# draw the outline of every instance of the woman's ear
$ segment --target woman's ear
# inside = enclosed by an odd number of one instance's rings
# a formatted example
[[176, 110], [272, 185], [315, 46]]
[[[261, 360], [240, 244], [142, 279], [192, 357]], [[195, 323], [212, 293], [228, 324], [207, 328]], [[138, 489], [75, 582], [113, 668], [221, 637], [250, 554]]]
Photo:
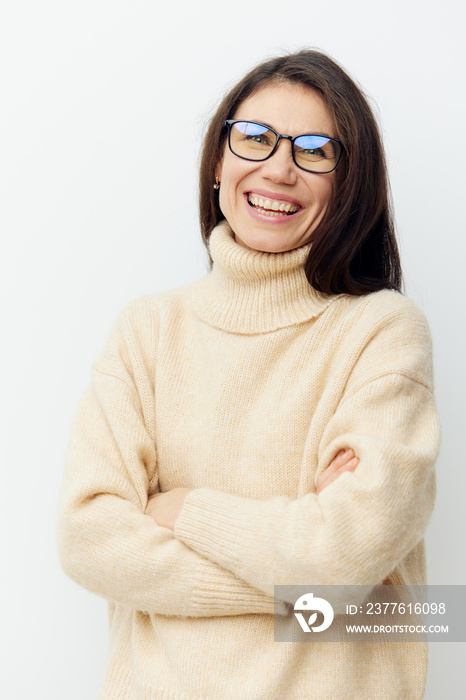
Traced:
[[223, 158], [223, 156], [217, 164], [214, 173], [216, 178], [221, 182], [222, 178]]

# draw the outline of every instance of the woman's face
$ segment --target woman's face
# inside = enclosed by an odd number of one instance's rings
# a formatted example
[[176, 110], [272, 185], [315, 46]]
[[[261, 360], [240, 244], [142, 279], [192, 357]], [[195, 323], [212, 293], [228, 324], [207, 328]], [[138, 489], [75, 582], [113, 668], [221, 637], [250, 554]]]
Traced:
[[[220, 181], [219, 200], [221, 210], [235, 234], [235, 242], [249, 249], [267, 252], [282, 252], [297, 248], [308, 242], [310, 238], [329, 210], [336, 186], [336, 171], [326, 174], [310, 173], [297, 167], [293, 161], [290, 140], [281, 139], [275, 152], [267, 161], [248, 161], [234, 155], [226, 144], [223, 156], [214, 172]], [[337, 137], [335, 125], [320, 95], [311, 89], [299, 84], [286, 83], [276, 84], [271, 83], [263, 87], [241, 104], [233, 118], [266, 124], [279, 133], [293, 136], [310, 133]], [[298, 211], [290, 214], [283, 213], [278, 216], [260, 212], [251, 204], [251, 198], [257, 205], [259, 197], [263, 202], [263, 208], [272, 207], [273, 203], [299, 205]]]

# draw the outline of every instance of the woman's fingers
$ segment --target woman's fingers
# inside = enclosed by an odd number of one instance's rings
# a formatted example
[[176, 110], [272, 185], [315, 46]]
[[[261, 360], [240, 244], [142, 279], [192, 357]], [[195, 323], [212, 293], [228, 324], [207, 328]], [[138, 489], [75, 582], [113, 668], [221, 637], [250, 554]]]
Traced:
[[352, 449], [345, 450], [341, 450], [335, 457], [330, 464], [321, 475], [317, 481], [316, 486], [317, 493], [319, 493], [325, 488], [335, 481], [340, 475], [346, 471], [351, 471], [355, 469], [359, 463], [359, 459], [355, 455]]
[[338, 470], [331, 475], [320, 487], [319, 492], [330, 485], [334, 481], [342, 474], [347, 471], [354, 471], [359, 463], [359, 458], [354, 458]]
[[351, 460], [355, 458], [355, 452], [351, 449], [346, 450], [341, 450], [334, 458], [330, 464], [324, 471], [320, 477], [325, 481], [330, 478], [333, 474], [341, 469], [341, 468], [346, 466]]

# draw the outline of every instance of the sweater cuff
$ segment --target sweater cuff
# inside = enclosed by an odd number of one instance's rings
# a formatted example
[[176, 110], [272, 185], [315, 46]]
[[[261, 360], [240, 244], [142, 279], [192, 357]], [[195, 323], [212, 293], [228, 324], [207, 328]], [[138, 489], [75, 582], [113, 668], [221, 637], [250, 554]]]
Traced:
[[233, 500], [237, 500], [237, 497], [205, 487], [201, 487], [191, 491], [184, 500], [183, 505], [175, 523], [174, 535], [177, 539], [209, 558], [214, 555], [222, 553], [226, 560], [233, 562], [237, 561], [238, 536], [240, 528], [238, 521], [238, 515], [234, 516], [234, 507]]
[[[248, 574], [251, 569], [258, 571], [265, 570], [260, 559], [267, 549], [264, 544], [270, 544], [268, 540], [277, 536], [276, 530], [277, 514], [290, 500], [280, 495], [267, 500], [257, 500], [229, 494], [205, 487], [192, 490], [186, 497], [179, 515], [175, 523], [174, 535], [177, 539], [212, 561], [229, 570], [244, 580], [248, 580]], [[273, 597], [273, 583], [265, 580], [260, 589]]]
[[197, 567], [197, 577], [202, 584], [194, 585], [191, 596], [192, 607], [196, 612], [196, 616], [204, 616], [208, 617], [254, 613], [259, 614], [288, 615], [288, 607], [286, 603], [273, 598], [254, 588], [239, 578], [233, 576], [228, 570], [220, 568], [213, 574], [211, 569], [213, 565], [210, 560], [204, 559]]

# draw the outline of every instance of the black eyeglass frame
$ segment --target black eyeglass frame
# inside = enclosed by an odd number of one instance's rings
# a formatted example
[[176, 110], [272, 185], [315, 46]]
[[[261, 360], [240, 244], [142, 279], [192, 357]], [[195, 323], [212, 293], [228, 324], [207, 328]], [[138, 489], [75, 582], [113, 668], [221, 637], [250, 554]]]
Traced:
[[[317, 174], [327, 174], [333, 172], [337, 167], [344, 149], [342, 142], [336, 138], [310, 133], [300, 134], [294, 137], [279, 133], [271, 127], [262, 123], [248, 120], [240, 119], [235, 120], [229, 119], [225, 121], [225, 125], [228, 129], [228, 143], [230, 151], [236, 156], [252, 162], [262, 162], [268, 159], [274, 154], [281, 139], [288, 139], [291, 143], [291, 149], [293, 161], [297, 167], [307, 172], [311, 172]], [[324, 171], [317, 171], [306, 168], [298, 164], [295, 157], [294, 142], [302, 136], [318, 136], [326, 138], [331, 141], [336, 142], [339, 146], [339, 153], [335, 164], [330, 170]], [[272, 132], [276, 135], [276, 142], [271, 152], [265, 158], [247, 158], [236, 153], [233, 149], [231, 143], [231, 127], [237, 123], [245, 123], [256, 124]]]

